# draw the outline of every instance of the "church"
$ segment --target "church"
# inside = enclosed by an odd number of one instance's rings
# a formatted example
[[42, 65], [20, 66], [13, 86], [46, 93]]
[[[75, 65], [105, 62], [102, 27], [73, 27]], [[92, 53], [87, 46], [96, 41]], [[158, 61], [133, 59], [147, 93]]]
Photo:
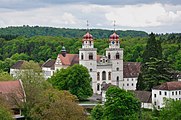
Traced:
[[105, 55], [97, 55], [97, 48], [94, 48], [94, 43], [93, 36], [88, 32], [83, 36], [82, 43], [82, 48], [79, 49], [79, 54], [70, 54], [66, 53], [66, 51], [65, 47], [62, 47], [61, 53], [57, 55], [57, 56], [56, 60], [52, 60], [50, 59], [45, 62], [42, 66], [42, 69], [44, 73], [45, 78], [47, 79], [53, 75], [57, 70], [64, 68], [66, 68], [75, 64], [80, 64], [86, 67], [88, 70], [92, 79], [92, 83], [91, 83], [93, 91], [93, 93], [101, 94], [103, 86], [110, 84], [118, 86], [123, 89], [128, 90], [136, 90], [136, 86], [137, 80], [140, 70], [141, 65], [137, 62], [123, 62], [123, 48], [120, 48], [120, 43], [119, 36], [115, 32], [111, 35], [110, 36], [108, 40], [109, 42], [108, 48], [106, 48]]

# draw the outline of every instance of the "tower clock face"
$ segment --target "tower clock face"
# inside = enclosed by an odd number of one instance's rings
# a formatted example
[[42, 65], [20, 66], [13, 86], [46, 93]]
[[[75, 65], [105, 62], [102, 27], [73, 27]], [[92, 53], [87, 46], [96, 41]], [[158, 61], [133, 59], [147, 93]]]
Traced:
[[112, 41], [112, 45], [113, 44], [116, 42]]

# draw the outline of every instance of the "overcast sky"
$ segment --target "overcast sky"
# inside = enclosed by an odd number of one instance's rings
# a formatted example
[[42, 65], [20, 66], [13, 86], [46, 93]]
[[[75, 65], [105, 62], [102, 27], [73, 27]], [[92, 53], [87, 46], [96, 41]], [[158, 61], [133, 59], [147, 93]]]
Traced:
[[123, 30], [140, 30], [148, 32], [162, 33], [181, 32], [181, 0], [0, 0], [0, 27], [29, 25], [32, 26], [38, 25], [39, 26], [74, 28], [86, 28], [86, 21], [89, 20], [89, 28], [114, 29], [113, 25], [113, 21], [116, 20], [116, 29]]

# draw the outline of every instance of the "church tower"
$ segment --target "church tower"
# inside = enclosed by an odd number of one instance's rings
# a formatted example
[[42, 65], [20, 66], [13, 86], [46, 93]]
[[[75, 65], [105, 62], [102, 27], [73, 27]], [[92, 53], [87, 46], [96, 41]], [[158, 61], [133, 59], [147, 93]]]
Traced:
[[121, 83], [123, 80], [123, 50], [124, 49], [120, 48], [120, 44], [119, 35], [118, 36], [114, 30], [114, 32], [111, 36], [110, 34], [109, 41], [109, 48], [106, 49], [106, 55], [108, 58], [108, 59], [112, 64], [112, 77], [111, 81], [112, 79], [111, 83], [114, 85], [116, 85], [120, 87], [121, 88], [122, 88], [122, 84]]
[[83, 36], [82, 43], [82, 48], [79, 49], [79, 64], [80, 64], [86, 67], [88, 70], [92, 79], [92, 83], [91, 83], [93, 90], [94, 93], [96, 93], [96, 88], [93, 86], [96, 86], [97, 66], [97, 50], [98, 49], [94, 48], [94, 43], [93, 36], [88, 32]]

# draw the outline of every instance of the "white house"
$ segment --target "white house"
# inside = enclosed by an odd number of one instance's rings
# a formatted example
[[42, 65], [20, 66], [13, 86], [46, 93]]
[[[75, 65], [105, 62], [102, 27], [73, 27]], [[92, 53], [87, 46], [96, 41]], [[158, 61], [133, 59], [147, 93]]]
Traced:
[[163, 106], [164, 108], [164, 100], [165, 98], [169, 99], [170, 98], [176, 100], [181, 100], [181, 81], [175, 81], [171, 82], [167, 82], [153, 88], [152, 91], [152, 104], [158, 109], [162, 108]]
[[18, 78], [18, 76], [20, 72], [22, 69], [21, 68], [24, 62], [23, 60], [20, 60], [14, 64], [10, 69], [10, 75], [14, 77], [12, 78]]

